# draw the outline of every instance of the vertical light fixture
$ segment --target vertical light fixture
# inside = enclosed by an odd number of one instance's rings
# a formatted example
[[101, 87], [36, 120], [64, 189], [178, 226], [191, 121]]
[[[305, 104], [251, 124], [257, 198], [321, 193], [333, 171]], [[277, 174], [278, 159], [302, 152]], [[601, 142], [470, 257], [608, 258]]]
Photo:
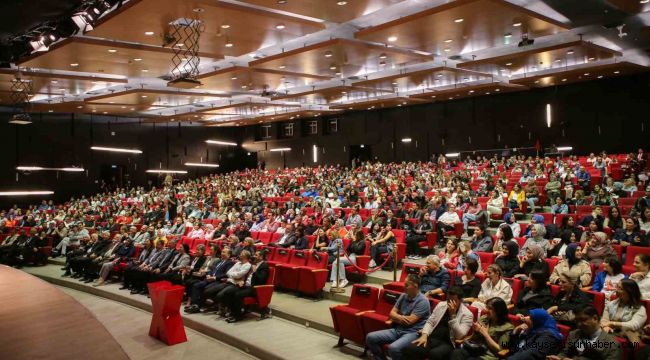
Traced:
[[546, 104], [546, 117], [547, 127], [550, 128], [551, 126], [552, 119], [551, 108], [551, 104]]
[[318, 154], [317, 147], [314, 143], [313, 148], [313, 162], [316, 163], [317, 163], [318, 159]]

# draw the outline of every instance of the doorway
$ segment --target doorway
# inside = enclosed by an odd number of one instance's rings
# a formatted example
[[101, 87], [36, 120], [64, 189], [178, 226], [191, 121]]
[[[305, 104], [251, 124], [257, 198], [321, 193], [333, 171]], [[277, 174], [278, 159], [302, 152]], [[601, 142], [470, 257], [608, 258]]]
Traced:
[[355, 167], [364, 162], [369, 161], [373, 161], [372, 152], [372, 148], [368, 145], [363, 144], [361, 145], [350, 145], [350, 163]]

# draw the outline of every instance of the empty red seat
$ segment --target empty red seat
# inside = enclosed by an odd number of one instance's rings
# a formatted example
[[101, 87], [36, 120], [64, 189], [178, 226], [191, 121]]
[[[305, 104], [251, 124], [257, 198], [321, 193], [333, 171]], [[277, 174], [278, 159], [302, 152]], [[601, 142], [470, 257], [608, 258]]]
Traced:
[[325, 252], [318, 252], [312, 251], [310, 252], [306, 252], [308, 256], [305, 266], [298, 267], [297, 271], [298, 273], [297, 290], [299, 293], [313, 296], [318, 295], [324, 287], [327, 281], [328, 269], [327, 271], [328, 259], [328, 254]]
[[259, 232], [257, 240], [260, 242], [264, 243], [262, 244], [267, 244], [271, 241], [272, 233], [268, 232]]
[[604, 310], [605, 304], [605, 294], [601, 292], [591, 291], [587, 291], [587, 292], [593, 299], [593, 304], [601, 317], [602, 315]]
[[365, 345], [365, 337], [360, 316], [364, 311], [373, 310], [377, 306], [379, 289], [374, 287], [359, 284], [355, 284], [352, 289], [351, 296], [347, 305], [337, 305], [330, 308], [334, 329], [339, 335], [339, 346], [343, 346], [343, 339], [347, 339], [358, 344]]
[[406, 277], [410, 274], [419, 275], [420, 270], [425, 266], [423, 265], [405, 263], [403, 265], [399, 281], [395, 282], [388, 282], [383, 284], [384, 289], [400, 292], [404, 292], [404, 284]]
[[269, 275], [267, 281], [265, 285], [258, 285], [254, 287], [255, 293], [255, 297], [245, 297], [243, 300], [243, 304], [248, 308], [256, 308], [260, 313], [262, 320], [268, 316], [269, 310], [268, 306], [271, 302], [272, 296], [274, 290], [274, 286], [275, 268], [269, 268]]
[[275, 243], [280, 240], [283, 235], [284, 234], [278, 233], [273, 233], [270, 241], [273, 243]]
[[513, 303], [517, 301], [519, 291], [521, 290], [523, 286], [523, 282], [522, 282], [518, 279], [504, 278], [511, 286], [512, 290], [512, 294], [511, 303]]
[[291, 250], [289, 249], [279, 248], [275, 248], [275, 250], [271, 259], [266, 261], [270, 267], [275, 267], [277, 264], [288, 263], [291, 256]]
[[364, 312], [360, 315], [364, 337], [369, 333], [375, 331], [387, 329], [391, 327], [391, 324], [388, 316], [400, 295], [399, 292], [383, 289], [380, 292], [377, 304], [373, 310]]
[[251, 231], [251, 237], [255, 240], [257, 240], [259, 236], [259, 232], [257, 231]]
[[275, 285], [282, 289], [297, 290], [298, 276], [297, 268], [305, 265], [309, 256], [309, 252], [301, 250], [292, 250], [288, 262], [284, 263], [276, 264], [276, 280]]

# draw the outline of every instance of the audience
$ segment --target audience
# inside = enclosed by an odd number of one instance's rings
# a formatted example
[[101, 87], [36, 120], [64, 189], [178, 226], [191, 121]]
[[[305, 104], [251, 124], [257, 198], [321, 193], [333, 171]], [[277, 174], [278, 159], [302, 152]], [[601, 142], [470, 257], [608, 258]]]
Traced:
[[587, 286], [591, 283], [592, 276], [590, 263], [582, 259], [583, 254], [580, 245], [576, 243], [572, 243], [567, 248], [564, 259], [558, 262], [555, 266], [550, 276], [550, 282], [553, 284], [559, 284], [560, 273], [571, 272], [579, 276], [579, 285], [581, 288]]
[[447, 292], [450, 282], [450, 274], [448, 270], [440, 265], [440, 259], [434, 255], [430, 255], [426, 260], [426, 266], [420, 269], [419, 275], [420, 277], [420, 292], [431, 297], [436, 297]]
[[641, 299], [641, 295], [638, 284], [632, 280], [626, 279], [619, 282], [616, 289], [617, 299], [607, 303], [600, 323], [603, 330], [608, 333], [613, 333], [617, 336], [626, 338], [633, 343], [640, 343], [644, 325], [647, 319], [646, 308]]
[[542, 270], [534, 270], [531, 271], [525, 287], [518, 293], [518, 297], [511, 311], [514, 314], [520, 314], [525, 316], [529, 315], [530, 310], [539, 308], [546, 309], [551, 306], [552, 298], [551, 289], [547, 284], [548, 278], [548, 274]]

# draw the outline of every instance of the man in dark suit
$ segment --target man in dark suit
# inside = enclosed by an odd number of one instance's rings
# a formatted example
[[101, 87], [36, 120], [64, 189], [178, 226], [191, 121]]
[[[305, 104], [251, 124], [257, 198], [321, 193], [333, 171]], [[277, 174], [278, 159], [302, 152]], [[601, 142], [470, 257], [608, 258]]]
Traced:
[[276, 246], [285, 248], [289, 248], [296, 243], [298, 239], [292, 223], [288, 223], [285, 228], [285, 232], [281, 238], [275, 243], [269, 243], [269, 246]]
[[103, 231], [99, 240], [94, 243], [89, 252], [83, 255], [70, 259], [69, 265], [71, 270], [75, 273], [71, 278], [78, 278], [82, 277], [85, 273], [85, 269], [87, 265], [91, 263], [94, 259], [100, 256], [106, 252], [112, 244], [109, 231]]
[[177, 241], [173, 240], [167, 243], [167, 247], [159, 253], [157, 257], [151, 261], [149, 265], [137, 270], [133, 275], [132, 284], [133, 289], [130, 294], [138, 293], [143, 295], [149, 293], [146, 284], [149, 282], [159, 274], [168, 268], [177, 255], [176, 247]]
[[263, 249], [255, 253], [254, 260], [253, 270], [246, 280], [244, 286], [240, 287], [235, 287], [235, 290], [230, 295], [225, 298], [224, 302], [231, 312], [231, 316], [225, 320], [229, 323], [233, 323], [242, 319], [242, 315], [243, 299], [246, 297], [252, 297], [256, 295], [255, 286], [261, 285], [265, 285], [269, 276], [269, 268], [266, 260], [267, 250]]
[[234, 264], [235, 263], [231, 258], [231, 250], [228, 248], [224, 248], [221, 252], [220, 260], [216, 262], [214, 266], [206, 276], [206, 279], [198, 282], [193, 285], [191, 291], [187, 292], [191, 302], [184, 309], [186, 313], [198, 313], [205, 300], [203, 294], [206, 288], [212, 284], [219, 284], [227, 278], [227, 273]]

